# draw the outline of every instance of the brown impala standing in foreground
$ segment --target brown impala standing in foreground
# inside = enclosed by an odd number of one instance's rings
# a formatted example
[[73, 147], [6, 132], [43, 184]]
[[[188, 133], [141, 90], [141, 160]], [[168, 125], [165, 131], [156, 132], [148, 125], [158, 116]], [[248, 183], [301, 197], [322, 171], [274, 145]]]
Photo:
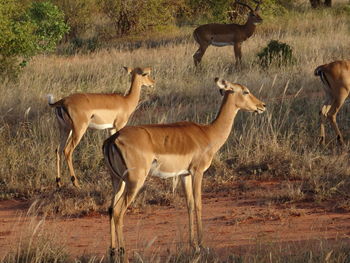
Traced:
[[[111, 255], [114, 255], [116, 246], [115, 239], [115, 231], [117, 231], [118, 249], [119, 256], [123, 257], [124, 262], [129, 261], [125, 252], [122, 228], [124, 215], [128, 207], [144, 183], [148, 174], [164, 178], [179, 176], [181, 179], [186, 198], [189, 218], [189, 238], [190, 244], [197, 252], [203, 245], [203, 239], [201, 215], [201, 187], [203, 174], [210, 166], [214, 155], [226, 141], [231, 131], [236, 114], [240, 109], [251, 112], [261, 113], [265, 111], [265, 104], [252, 95], [246, 87], [216, 78], [215, 81], [218, 86], [223, 97], [222, 105], [216, 118], [212, 123], [205, 125], [189, 122], [182, 122], [170, 124], [165, 124], [130, 126], [125, 127], [105, 141], [103, 147], [103, 152], [106, 164], [110, 171], [113, 185], [114, 193], [110, 209]], [[194, 241], [194, 211], [196, 215], [198, 242]]]
[[60, 134], [60, 143], [56, 151], [57, 159], [57, 175], [56, 180], [58, 188], [61, 186], [60, 177], [61, 158], [62, 152], [64, 152], [73, 184], [77, 187], [79, 186], [74, 170], [72, 162], [72, 155], [75, 148], [88, 128], [99, 129], [110, 129], [111, 135], [125, 126], [130, 116], [137, 106], [139, 101], [141, 88], [143, 86], [154, 86], [154, 81], [150, 76], [151, 68], [146, 68], [142, 69], [138, 68], [133, 69], [124, 67], [127, 72], [132, 75], [132, 80], [131, 87], [128, 94], [125, 97], [118, 94], [109, 94], [79, 93], [73, 94], [53, 103], [52, 95], [49, 95], [49, 105], [55, 108], [56, 117], [58, 121]]
[[193, 33], [194, 40], [200, 45], [198, 49], [193, 56], [195, 67], [199, 64], [207, 48], [211, 45], [219, 47], [233, 45], [236, 61], [236, 65], [240, 64], [242, 55], [241, 50], [242, 42], [252, 36], [255, 30], [257, 24], [261, 23], [262, 19], [258, 13], [261, 2], [254, 1], [257, 3], [256, 9], [254, 10], [248, 5], [243, 3], [235, 2], [244, 6], [250, 9], [250, 10], [247, 22], [243, 25], [233, 24], [220, 24], [214, 23], [202, 25], [196, 28]]
[[336, 121], [336, 117], [338, 112], [344, 103], [349, 94], [350, 90], [350, 60], [345, 60], [343, 61], [337, 61], [317, 67], [315, 70], [315, 75], [320, 77], [324, 85], [324, 89], [326, 97], [324, 104], [320, 112], [321, 119], [320, 130], [320, 143], [325, 144], [325, 125], [328, 118], [331, 124], [337, 135], [337, 139], [342, 146], [344, 143], [343, 137], [339, 129]]

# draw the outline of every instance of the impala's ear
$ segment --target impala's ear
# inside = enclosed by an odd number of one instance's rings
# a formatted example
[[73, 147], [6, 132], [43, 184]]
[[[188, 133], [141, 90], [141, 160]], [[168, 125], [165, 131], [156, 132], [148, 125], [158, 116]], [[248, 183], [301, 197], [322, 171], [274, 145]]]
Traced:
[[219, 89], [219, 91], [222, 97], [223, 95], [224, 97], [225, 91], [224, 89]]
[[131, 74], [131, 73], [133, 70], [133, 68], [129, 68], [129, 67], [124, 66], [122, 67], [126, 70], [127, 74]]
[[227, 87], [227, 82], [224, 80], [217, 77], [214, 79], [214, 80], [217, 85], [220, 89], [225, 89], [226, 91]]
[[217, 77], [214, 80], [218, 87], [219, 87], [219, 91], [222, 96], [224, 95], [226, 90], [227, 90], [227, 82], [224, 80]]
[[141, 75], [145, 76], [150, 74], [151, 72], [151, 67], [145, 67], [147, 68], [143, 68], [143, 74]]
[[219, 91], [222, 96], [227, 92], [232, 93], [233, 93], [239, 90], [237, 89], [240, 88], [236, 85], [238, 84], [233, 84], [223, 79], [217, 78], [215, 78], [215, 82], [219, 88]]

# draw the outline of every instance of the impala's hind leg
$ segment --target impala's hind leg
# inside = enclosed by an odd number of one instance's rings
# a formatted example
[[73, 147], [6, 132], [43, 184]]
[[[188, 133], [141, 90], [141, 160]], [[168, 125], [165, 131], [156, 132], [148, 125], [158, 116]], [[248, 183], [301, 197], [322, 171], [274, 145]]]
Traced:
[[71, 136], [68, 137], [67, 143], [64, 149], [64, 152], [65, 156], [68, 166], [71, 178], [71, 180], [74, 186], [79, 188], [79, 184], [75, 174], [74, 167], [73, 169], [72, 155], [74, 150], [79, 143], [86, 130], [88, 126], [88, 121], [87, 121], [80, 123], [80, 125], [76, 124], [78, 123], [74, 123]]
[[125, 184], [125, 188], [122, 193], [122, 186], [116, 194], [114, 199], [115, 203], [111, 210], [111, 237], [112, 241], [111, 246], [111, 256], [115, 255], [115, 245], [114, 232], [116, 229], [118, 244], [119, 247], [117, 252], [122, 262], [128, 262], [128, 257], [125, 248], [123, 233], [123, 221], [125, 213], [128, 207], [132, 202], [141, 188], [144, 182], [146, 176], [140, 171], [134, 170], [129, 172], [129, 176], [137, 175], [135, 174], [139, 173], [140, 175], [136, 181], [128, 180], [127, 183], [122, 182], [122, 185]]
[[342, 135], [339, 129], [336, 119], [337, 114], [344, 103], [347, 96], [348, 95], [339, 95], [332, 104], [327, 114], [327, 117], [336, 133], [338, 142], [342, 145], [344, 145], [344, 140]]
[[331, 105], [330, 100], [326, 100], [323, 105], [320, 112], [320, 144], [325, 145], [325, 127], [327, 120], [327, 116], [329, 111], [331, 107]]
[[194, 53], [193, 57], [194, 61], [194, 65], [197, 66], [201, 62], [202, 58], [205, 53], [207, 48], [208, 48], [208, 45], [200, 45], [200, 46], [196, 52]]
[[125, 182], [120, 180], [119, 179], [119, 183], [117, 183], [113, 180], [112, 179], [113, 183], [114, 195], [112, 201], [110, 209], [109, 207], [110, 223], [111, 243], [111, 251], [110, 251], [112, 259], [115, 255], [115, 246], [116, 248], [115, 239], [116, 241], [115, 235], [116, 231], [115, 224], [114, 215], [114, 210], [118, 202], [122, 196], [124, 192], [125, 186]]
[[70, 136], [72, 131], [68, 127], [62, 126], [60, 128], [60, 142], [56, 150], [57, 167], [57, 171], [56, 180], [57, 187], [61, 187], [62, 186], [61, 177], [61, 171], [62, 163], [61, 158], [63, 151]]

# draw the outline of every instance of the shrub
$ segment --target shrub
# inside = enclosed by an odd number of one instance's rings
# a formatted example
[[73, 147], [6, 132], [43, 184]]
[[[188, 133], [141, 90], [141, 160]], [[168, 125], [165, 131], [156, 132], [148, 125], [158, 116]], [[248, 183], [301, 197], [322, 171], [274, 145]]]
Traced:
[[0, 76], [13, 75], [17, 74], [21, 66], [25, 66], [28, 58], [38, 53], [45, 51], [52, 51], [58, 42], [68, 30], [68, 26], [64, 22], [63, 13], [55, 6], [49, 2], [34, 2], [29, 7], [24, 5], [18, 0], [8, 0], [0, 2], [0, 53]]
[[268, 68], [272, 65], [281, 66], [283, 66], [294, 63], [295, 59], [293, 56], [293, 52], [291, 47], [288, 44], [280, 42], [276, 40], [271, 40], [268, 44], [261, 52], [257, 54], [259, 61], [260, 65], [264, 68]]

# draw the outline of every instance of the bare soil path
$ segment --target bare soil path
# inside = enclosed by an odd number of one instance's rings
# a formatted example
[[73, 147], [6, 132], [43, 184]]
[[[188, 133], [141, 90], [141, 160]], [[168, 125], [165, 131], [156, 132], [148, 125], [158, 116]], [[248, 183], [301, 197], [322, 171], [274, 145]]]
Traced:
[[[350, 212], [335, 212], [324, 205], [316, 205], [312, 203], [303, 203], [291, 205], [262, 204], [258, 199], [233, 196], [223, 193], [219, 194], [205, 193], [203, 197], [203, 221], [206, 245], [221, 256], [245, 253], [260, 243], [277, 244], [302, 244], [321, 240], [350, 242]], [[144, 255], [165, 254], [187, 245], [187, 210], [182, 204], [177, 207], [151, 206], [141, 209], [134, 209], [128, 212], [125, 219], [124, 230], [127, 248], [131, 252], [136, 251]], [[47, 218], [44, 224], [48, 231], [53, 231], [58, 239], [65, 245], [72, 256], [91, 255], [101, 256], [105, 255], [109, 246], [109, 222], [107, 214], [95, 214], [79, 218]], [[29, 206], [27, 202], [12, 200], [7, 201], [0, 201], [0, 259], [10, 251], [16, 248], [22, 231], [26, 230], [34, 216], [25, 216]]]

